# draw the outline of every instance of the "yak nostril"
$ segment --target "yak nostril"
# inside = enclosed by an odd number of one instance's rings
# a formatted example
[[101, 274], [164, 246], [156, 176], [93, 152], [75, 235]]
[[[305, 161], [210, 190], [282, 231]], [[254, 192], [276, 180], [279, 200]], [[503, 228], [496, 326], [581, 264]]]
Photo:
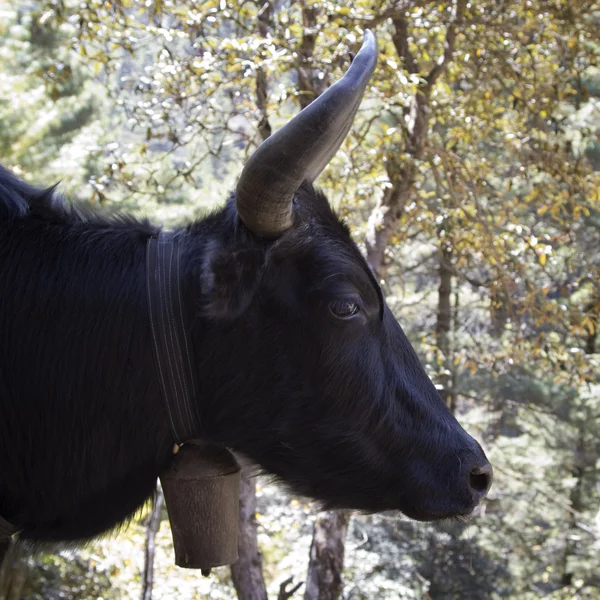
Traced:
[[486, 494], [491, 485], [493, 477], [493, 473], [491, 465], [489, 463], [481, 467], [477, 466], [472, 468], [469, 474], [469, 484], [472, 490], [476, 492]]
[[488, 486], [488, 475], [480, 473], [475, 473], [472, 471], [469, 477], [469, 481], [470, 487], [474, 490], [479, 492], [483, 492], [487, 490]]

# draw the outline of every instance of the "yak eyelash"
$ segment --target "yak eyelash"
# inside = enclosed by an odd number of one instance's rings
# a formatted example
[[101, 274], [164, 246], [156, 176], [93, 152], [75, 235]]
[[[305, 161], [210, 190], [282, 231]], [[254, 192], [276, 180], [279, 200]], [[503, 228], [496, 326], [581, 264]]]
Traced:
[[352, 317], [359, 313], [360, 309], [359, 305], [355, 301], [347, 299], [342, 299], [330, 302], [329, 309], [335, 317], [342, 319], [347, 319]]

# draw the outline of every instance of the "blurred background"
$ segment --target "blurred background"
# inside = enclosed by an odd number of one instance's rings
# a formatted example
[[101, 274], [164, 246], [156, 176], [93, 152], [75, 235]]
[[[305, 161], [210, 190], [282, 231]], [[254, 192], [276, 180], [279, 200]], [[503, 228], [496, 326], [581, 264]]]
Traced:
[[29, 557], [13, 547], [0, 571], [0, 599], [236, 598], [247, 599], [461, 599], [600, 598], [600, 70], [600, 3], [583, 0], [454, 0], [450, 2], [409, 0], [238, 0], [46, 0], [39, 2], [0, 0], [0, 162], [32, 183], [46, 187], [60, 181], [60, 189], [71, 201], [148, 217], [170, 226], [198, 218], [225, 201], [249, 153], [268, 135], [340, 77], [360, 45], [364, 27], [376, 32], [380, 50], [379, 64], [347, 141], [318, 182], [349, 226], [382, 282], [387, 299], [446, 402], [471, 434], [480, 439], [495, 469], [496, 480], [487, 500], [468, 523], [421, 524], [394, 514], [319, 513], [318, 507], [248, 470], [244, 488], [242, 526], [248, 538], [239, 569], [219, 568], [209, 578], [174, 567], [168, 519], [163, 508], [149, 506], [125, 529], [85, 548]]

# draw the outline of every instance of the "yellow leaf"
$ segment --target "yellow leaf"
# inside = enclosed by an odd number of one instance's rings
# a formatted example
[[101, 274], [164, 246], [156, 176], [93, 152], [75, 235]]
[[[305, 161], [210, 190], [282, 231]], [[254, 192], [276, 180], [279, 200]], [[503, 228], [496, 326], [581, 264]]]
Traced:
[[588, 332], [590, 335], [594, 335], [595, 333], [596, 326], [594, 322], [590, 317], [586, 316], [582, 319], [581, 324], [581, 326], [585, 328]]

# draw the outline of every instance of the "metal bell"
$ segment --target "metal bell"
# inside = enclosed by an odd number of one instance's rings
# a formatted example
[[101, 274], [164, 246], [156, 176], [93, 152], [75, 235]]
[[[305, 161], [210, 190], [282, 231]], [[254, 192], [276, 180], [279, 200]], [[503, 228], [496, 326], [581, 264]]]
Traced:
[[207, 444], [187, 443], [180, 448], [167, 471], [160, 477], [171, 527], [175, 553], [175, 564], [184, 568], [201, 569], [205, 575], [214, 567], [230, 564], [238, 560], [238, 533], [240, 468], [234, 456], [226, 448]]

